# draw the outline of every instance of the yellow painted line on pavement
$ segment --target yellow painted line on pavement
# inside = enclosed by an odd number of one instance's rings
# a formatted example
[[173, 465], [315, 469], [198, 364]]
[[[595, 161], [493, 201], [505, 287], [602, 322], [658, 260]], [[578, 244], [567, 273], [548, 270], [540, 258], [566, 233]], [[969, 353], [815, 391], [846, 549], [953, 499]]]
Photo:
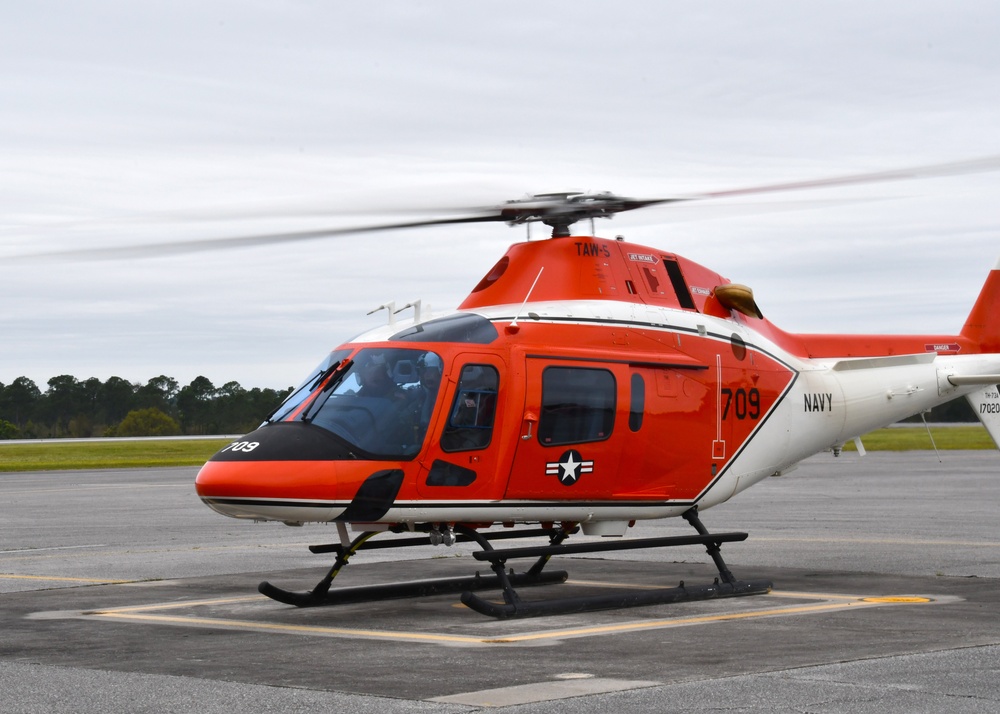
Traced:
[[865, 596], [815, 592], [790, 591], [772, 590], [770, 595], [785, 598], [819, 599], [828, 600], [861, 600]]
[[104, 615], [111, 613], [132, 613], [167, 610], [201, 606], [227, 604], [263, 600], [260, 595], [220, 598], [204, 600], [186, 601], [181, 601], [170, 603], [161, 603], [149, 605], [121, 607], [108, 610], [98, 610], [89, 612], [88, 614]]
[[[834, 602], [828, 602], [812, 605], [779, 607], [752, 611], [635, 622], [525, 634], [509, 637], [489, 639], [483, 641], [490, 643], [509, 643], [548, 639], [557, 639], [668, 628], [737, 620], [816, 613], [862, 607], [871, 607], [889, 604], [853, 599]], [[760, 597], [771, 597], [767, 595]]]
[[486, 645], [511, 644], [596, 636], [772, 617], [804, 615], [850, 609], [934, 603], [930, 598], [911, 596], [864, 596], [782, 591], [756, 597], [772, 599], [791, 598], [821, 600], [815, 604], [778, 606], [745, 611], [650, 620], [634, 620], [629, 622], [562, 629], [529, 631], [503, 636], [456, 635], [443, 633], [334, 627], [321, 625], [291, 624], [219, 617], [156, 614], [162, 611], [253, 602], [270, 603], [269, 599], [259, 596], [251, 596], [153, 604], [92, 611], [83, 614], [106, 619], [179, 626], [212, 627], [282, 634], [314, 636], [362, 638], [408, 642], [436, 642], [444, 644]]
[[302, 634], [314, 636], [330, 636], [353, 637], [399, 641], [430, 641], [469, 644], [481, 644], [485, 642], [482, 638], [428, 633], [369, 630], [308, 625], [298, 625], [230, 619], [129, 613], [114, 610], [90, 613], [103, 618], [191, 626], [216, 627], [264, 632]]

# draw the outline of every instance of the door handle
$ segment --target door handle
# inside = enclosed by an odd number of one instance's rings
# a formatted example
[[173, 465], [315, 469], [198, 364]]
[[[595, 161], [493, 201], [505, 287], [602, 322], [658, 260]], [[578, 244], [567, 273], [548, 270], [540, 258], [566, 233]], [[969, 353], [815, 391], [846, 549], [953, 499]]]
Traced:
[[521, 440], [527, 441], [532, 439], [532, 426], [538, 421], [538, 417], [532, 413], [526, 413], [523, 418], [523, 421], [527, 423], [527, 432], [521, 435]]

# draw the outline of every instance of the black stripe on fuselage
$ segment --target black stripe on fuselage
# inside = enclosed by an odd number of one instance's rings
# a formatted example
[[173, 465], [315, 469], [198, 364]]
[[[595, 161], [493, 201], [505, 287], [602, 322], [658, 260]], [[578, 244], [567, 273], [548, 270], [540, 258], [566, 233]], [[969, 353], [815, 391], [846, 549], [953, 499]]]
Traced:
[[[627, 507], [632, 508], [655, 508], [684, 506], [694, 504], [691, 500], [675, 501], [642, 502], [622, 501], [542, 501], [536, 502], [510, 501], [471, 502], [458, 500], [453, 502], [443, 502], [393, 503], [391, 509], [413, 510], [428, 509], [441, 510], [459, 507], [492, 509], [521, 508], [552, 508], [561, 506], [591, 508]], [[350, 502], [327, 502], [203, 497], [202, 502], [228, 505], [274, 507], [311, 508], [346, 508]]]

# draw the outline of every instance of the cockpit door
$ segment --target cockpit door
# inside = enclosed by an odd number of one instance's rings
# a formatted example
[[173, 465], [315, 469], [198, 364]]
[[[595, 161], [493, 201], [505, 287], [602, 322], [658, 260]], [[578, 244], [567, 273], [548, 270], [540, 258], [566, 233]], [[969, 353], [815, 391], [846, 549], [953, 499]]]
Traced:
[[503, 417], [502, 382], [505, 371], [503, 362], [497, 355], [464, 353], [457, 356], [452, 363], [447, 380], [440, 391], [431, 420], [428, 438], [430, 442], [422, 460], [418, 486], [419, 493], [426, 498], [458, 499], [499, 497], [500, 493], [490, 494], [498, 488], [497, 464], [500, 448], [498, 426]]

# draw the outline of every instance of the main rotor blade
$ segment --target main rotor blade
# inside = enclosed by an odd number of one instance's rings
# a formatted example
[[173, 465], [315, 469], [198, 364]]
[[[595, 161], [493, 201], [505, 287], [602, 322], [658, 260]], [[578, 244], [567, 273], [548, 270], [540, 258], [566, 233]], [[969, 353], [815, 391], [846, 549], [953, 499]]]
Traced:
[[726, 197], [799, 190], [824, 188], [905, 180], [943, 177], [993, 171], [1000, 169], [1000, 154], [976, 159], [867, 173], [855, 174], [819, 179], [781, 183], [711, 192], [687, 196], [691, 200], [722, 198]]
[[185, 241], [155, 243], [138, 245], [57, 251], [9, 257], [4, 260], [13, 261], [29, 261], [72, 258], [95, 260], [154, 257], [186, 254], [209, 251], [297, 242], [389, 230], [456, 224], [501, 221], [505, 219], [497, 215], [481, 215], [350, 227], [236, 236]]
[[552, 227], [554, 236], [569, 235], [569, 226], [581, 220], [612, 216], [616, 213], [669, 203], [699, 201], [748, 195], [950, 176], [1000, 170], [1000, 155], [969, 160], [802, 181], [779, 183], [663, 198], [639, 199], [623, 197], [608, 193], [586, 194], [580, 193], [538, 194], [491, 207], [472, 207], [460, 210], [467, 214], [454, 217], [407, 221], [350, 227], [258, 234], [196, 240], [115, 247], [75, 249], [6, 257], [5, 262], [74, 258], [96, 260], [164, 256], [305, 241], [390, 230], [470, 223], [503, 222], [512, 225], [540, 221]]

